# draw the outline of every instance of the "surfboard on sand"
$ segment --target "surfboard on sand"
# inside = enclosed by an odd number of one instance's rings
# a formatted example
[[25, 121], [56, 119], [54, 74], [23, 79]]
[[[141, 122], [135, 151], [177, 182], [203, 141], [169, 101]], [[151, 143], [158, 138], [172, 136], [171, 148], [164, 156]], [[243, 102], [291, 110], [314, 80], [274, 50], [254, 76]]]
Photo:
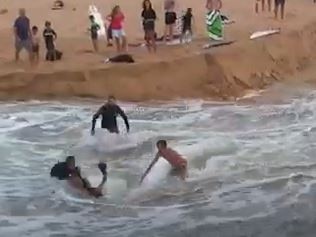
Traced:
[[251, 40], [267, 36], [277, 34], [278, 34], [282, 31], [279, 29], [270, 29], [272, 30], [258, 31], [253, 33], [250, 37]]
[[223, 46], [230, 45], [234, 43], [236, 41], [234, 40], [232, 41], [215, 41], [204, 45], [203, 48], [203, 49], [207, 49]]
[[101, 13], [100, 13], [95, 5], [90, 5], [88, 11], [89, 16], [92, 15], [93, 15], [96, 23], [100, 26], [100, 30], [98, 31], [98, 35], [101, 37], [106, 37], [106, 31], [104, 21], [103, 21]]

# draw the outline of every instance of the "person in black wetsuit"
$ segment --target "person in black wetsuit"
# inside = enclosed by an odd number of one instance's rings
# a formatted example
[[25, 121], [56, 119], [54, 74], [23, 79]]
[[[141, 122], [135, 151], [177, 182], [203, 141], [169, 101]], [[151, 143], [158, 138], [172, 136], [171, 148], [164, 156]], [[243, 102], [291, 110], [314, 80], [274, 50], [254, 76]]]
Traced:
[[127, 132], [129, 132], [129, 124], [128, 119], [126, 115], [122, 109], [116, 104], [116, 100], [114, 96], [109, 96], [107, 103], [104, 104], [97, 112], [93, 117], [92, 124], [91, 135], [95, 135], [95, 126], [96, 122], [100, 115], [102, 116], [101, 127], [101, 128], [106, 129], [111, 133], [119, 133], [117, 122], [116, 117], [117, 119], [117, 115], [120, 115], [124, 120], [126, 127]]

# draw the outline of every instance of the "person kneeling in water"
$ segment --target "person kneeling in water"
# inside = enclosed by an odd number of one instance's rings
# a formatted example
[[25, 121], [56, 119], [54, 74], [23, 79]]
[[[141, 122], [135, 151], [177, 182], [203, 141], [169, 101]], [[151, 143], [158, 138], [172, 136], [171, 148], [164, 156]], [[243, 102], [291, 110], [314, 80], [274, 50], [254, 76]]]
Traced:
[[98, 167], [103, 175], [102, 180], [99, 186], [97, 187], [91, 187], [91, 185], [87, 178], [82, 178], [81, 174], [80, 169], [79, 167], [76, 167], [75, 161], [75, 157], [73, 156], [68, 156], [65, 162], [62, 162], [57, 164], [52, 168], [51, 173], [50, 173], [52, 177], [55, 177], [61, 180], [67, 180], [70, 185], [75, 188], [86, 193], [91, 196], [98, 198], [103, 196], [103, 192], [102, 191], [103, 187], [106, 182], [107, 178], [107, 166], [105, 163], [99, 162]]
[[160, 157], [162, 157], [169, 162], [172, 167], [171, 175], [173, 176], [177, 176], [183, 180], [185, 180], [187, 176], [187, 160], [182, 157], [182, 156], [172, 149], [168, 147], [167, 148], [167, 144], [166, 140], [160, 140], [156, 143], [158, 151], [154, 159], [145, 172], [141, 179], [141, 184], [145, 178]]

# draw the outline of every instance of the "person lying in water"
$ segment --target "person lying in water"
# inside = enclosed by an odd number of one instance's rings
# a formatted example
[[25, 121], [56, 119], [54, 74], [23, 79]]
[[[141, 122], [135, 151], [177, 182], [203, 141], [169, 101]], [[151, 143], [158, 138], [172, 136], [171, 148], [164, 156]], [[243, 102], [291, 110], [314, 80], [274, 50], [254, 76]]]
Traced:
[[95, 126], [96, 122], [100, 115], [102, 116], [101, 128], [106, 129], [111, 133], [119, 133], [119, 131], [117, 123], [117, 115], [120, 115], [124, 120], [126, 127], [127, 132], [129, 132], [129, 124], [128, 119], [126, 115], [122, 109], [116, 104], [116, 100], [114, 96], [109, 96], [108, 101], [98, 110], [96, 114], [93, 115], [92, 126], [91, 133], [92, 137], [95, 133]]
[[107, 165], [104, 163], [100, 163], [99, 162], [98, 167], [103, 175], [102, 180], [98, 187], [92, 187], [90, 183], [87, 178], [82, 178], [81, 174], [80, 169], [79, 167], [76, 167], [75, 158], [74, 156], [68, 156], [65, 162], [61, 162], [55, 165], [51, 170], [51, 176], [57, 178], [61, 180], [67, 180], [68, 183], [74, 188], [81, 191], [81, 192], [93, 197], [98, 198], [103, 196], [103, 192], [102, 191], [107, 179]]
[[172, 176], [176, 176], [184, 180], [188, 177], [187, 170], [187, 160], [185, 159], [179, 154], [174, 150], [168, 147], [167, 148], [167, 144], [166, 140], [160, 140], [156, 143], [158, 151], [154, 159], [151, 163], [142, 177], [140, 183], [142, 183], [145, 178], [159, 159], [161, 157], [168, 161], [169, 163], [172, 167], [171, 174]]

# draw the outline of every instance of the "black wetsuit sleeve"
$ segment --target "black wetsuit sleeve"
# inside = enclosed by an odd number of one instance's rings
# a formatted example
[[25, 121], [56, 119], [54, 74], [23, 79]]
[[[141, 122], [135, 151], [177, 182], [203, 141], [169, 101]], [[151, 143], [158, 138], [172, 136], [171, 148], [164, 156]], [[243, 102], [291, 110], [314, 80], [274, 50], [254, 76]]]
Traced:
[[123, 119], [125, 123], [127, 131], [129, 131], [130, 128], [128, 118], [123, 110], [118, 106], [117, 107], [117, 112]]
[[97, 120], [102, 113], [104, 109], [104, 106], [103, 106], [100, 108], [99, 109], [93, 116], [92, 123], [92, 129], [90, 130], [94, 131], [95, 129], [95, 125]]

